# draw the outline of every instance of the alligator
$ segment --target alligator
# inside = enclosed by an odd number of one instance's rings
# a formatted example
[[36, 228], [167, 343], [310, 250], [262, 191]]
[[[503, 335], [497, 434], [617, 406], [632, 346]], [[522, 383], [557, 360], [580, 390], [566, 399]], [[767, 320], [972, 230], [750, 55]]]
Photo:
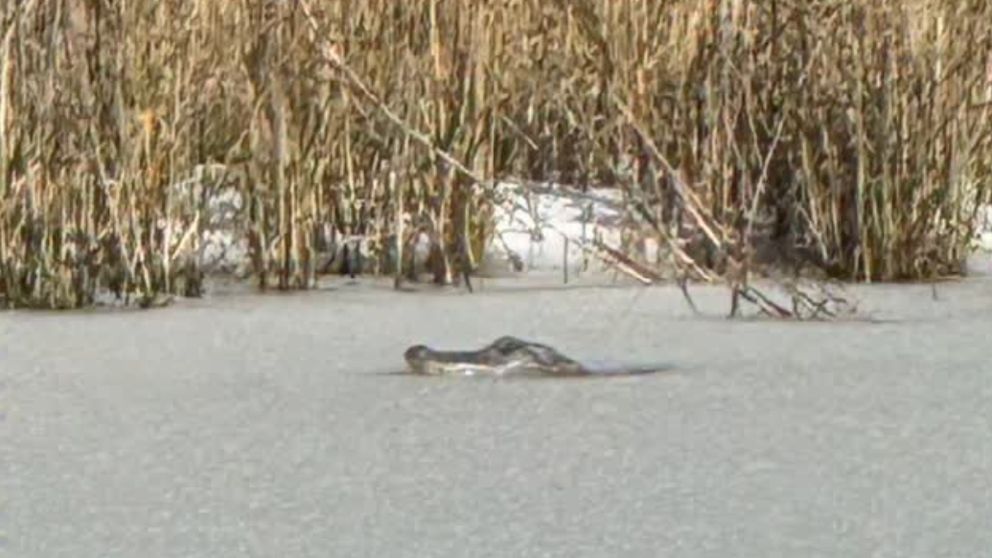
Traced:
[[488, 376], [492, 377], [515, 376], [580, 377], [585, 376], [625, 376], [651, 373], [665, 370], [664, 366], [636, 367], [610, 367], [579, 363], [549, 346], [504, 335], [480, 350], [447, 351], [435, 350], [423, 345], [412, 346], [404, 354], [409, 373], [436, 376]]

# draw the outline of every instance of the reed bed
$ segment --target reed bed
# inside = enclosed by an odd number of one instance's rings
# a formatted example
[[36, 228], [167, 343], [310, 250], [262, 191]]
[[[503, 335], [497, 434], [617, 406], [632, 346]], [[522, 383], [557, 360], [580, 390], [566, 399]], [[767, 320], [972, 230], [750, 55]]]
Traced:
[[[493, 184], [498, 180], [553, 181], [580, 186], [607, 184], [623, 190], [643, 234], [656, 236], [668, 248], [669, 264], [684, 279], [725, 280], [747, 299], [762, 301], [746, 282], [764, 263], [785, 261], [813, 266], [830, 277], [861, 280], [925, 279], [959, 271], [978, 210], [992, 192], [992, 11], [987, 1], [787, 0], [504, 0], [496, 1], [378, 0], [184, 0], [11, 0], [0, 5], [0, 305], [69, 308], [89, 305], [104, 292], [150, 305], [170, 294], [196, 295], [203, 277], [196, 254], [209, 220], [206, 192], [221, 182], [238, 190], [253, 275], [261, 287], [309, 288], [324, 265], [335, 239], [356, 235], [371, 239], [366, 270], [403, 277], [412, 273], [411, 239], [424, 233], [432, 240], [430, 267], [437, 283], [469, 278], [492, 231]], [[588, 250], [636, 275], [652, 276], [616, 246], [590, 246]], [[176, 188], [193, 180], [199, 189]]]

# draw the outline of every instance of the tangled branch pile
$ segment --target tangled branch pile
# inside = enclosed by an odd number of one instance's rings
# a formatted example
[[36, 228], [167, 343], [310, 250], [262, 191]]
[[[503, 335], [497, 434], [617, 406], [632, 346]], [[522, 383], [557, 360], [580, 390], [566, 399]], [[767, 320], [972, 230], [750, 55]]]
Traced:
[[[177, 189], [193, 177], [234, 186], [243, 201], [252, 273], [262, 285], [306, 289], [318, 274], [318, 258], [336, 234], [370, 236], [378, 270], [403, 274], [413, 265], [402, 247], [421, 231], [433, 239], [432, 269], [442, 283], [473, 267], [491, 230], [489, 184], [498, 179], [552, 180], [575, 185], [608, 184], [623, 189], [645, 229], [671, 247], [671, 263], [684, 275], [743, 283], [766, 251], [811, 264], [835, 277], [876, 280], [923, 278], [956, 271], [972, 233], [975, 212], [989, 200], [992, 164], [992, 9], [986, 0], [882, 0], [522, 0], [443, 2], [432, 0], [315, 0], [226, 2], [219, 0], [11, 0], [0, 4], [0, 305], [79, 308], [105, 291], [147, 302], [162, 293], [196, 294], [203, 273], [195, 256], [206, 222], [204, 189]], [[220, 170], [205, 179], [204, 166]]]

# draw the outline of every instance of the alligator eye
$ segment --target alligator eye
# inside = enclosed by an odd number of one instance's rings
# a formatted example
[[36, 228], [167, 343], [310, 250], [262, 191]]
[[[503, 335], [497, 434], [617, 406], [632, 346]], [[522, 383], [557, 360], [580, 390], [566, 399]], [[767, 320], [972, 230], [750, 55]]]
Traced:
[[428, 348], [423, 345], [418, 345], [410, 347], [405, 353], [404, 356], [407, 360], [411, 359], [415, 359], [424, 358], [428, 352]]

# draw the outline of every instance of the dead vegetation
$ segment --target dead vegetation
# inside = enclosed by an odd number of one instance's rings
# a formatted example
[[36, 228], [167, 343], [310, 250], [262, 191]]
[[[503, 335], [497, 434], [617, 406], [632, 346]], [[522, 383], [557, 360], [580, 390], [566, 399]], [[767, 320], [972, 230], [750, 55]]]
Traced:
[[[850, 0], [616, 0], [453, 2], [431, 0], [155, 1], [11, 0], [0, 5], [0, 305], [63, 308], [86, 306], [102, 291], [149, 305], [169, 294], [198, 294], [203, 272], [194, 256], [205, 225], [202, 207], [174, 187], [207, 166], [223, 169], [243, 197], [252, 274], [262, 287], [309, 288], [335, 238], [370, 237], [371, 270], [404, 279], [412, 264], [409, 240], [422, 233], [432, 239], [431, 265], [436, 282], [467, 281], [491, 232], [492, 185], [502, 178], [618, 187], [626, 193], [630, 210], [668, 250], [668, 264], [682, 280], [727, 281], [735, 296], [774, 316], [827, 316], [829, 299], [801, 288], [780, 304], [756, 290], [750, 280], [770, 259], [814, 267], [830, 278], [865, 280], [927, 279], [958, 272], [980, 204], [989, 203], [992, 159], [992, 7], [983, 0], [898, 2]], [[614, 247], [596, 243], [582, 248], [645, 282], [659, 276]]]

